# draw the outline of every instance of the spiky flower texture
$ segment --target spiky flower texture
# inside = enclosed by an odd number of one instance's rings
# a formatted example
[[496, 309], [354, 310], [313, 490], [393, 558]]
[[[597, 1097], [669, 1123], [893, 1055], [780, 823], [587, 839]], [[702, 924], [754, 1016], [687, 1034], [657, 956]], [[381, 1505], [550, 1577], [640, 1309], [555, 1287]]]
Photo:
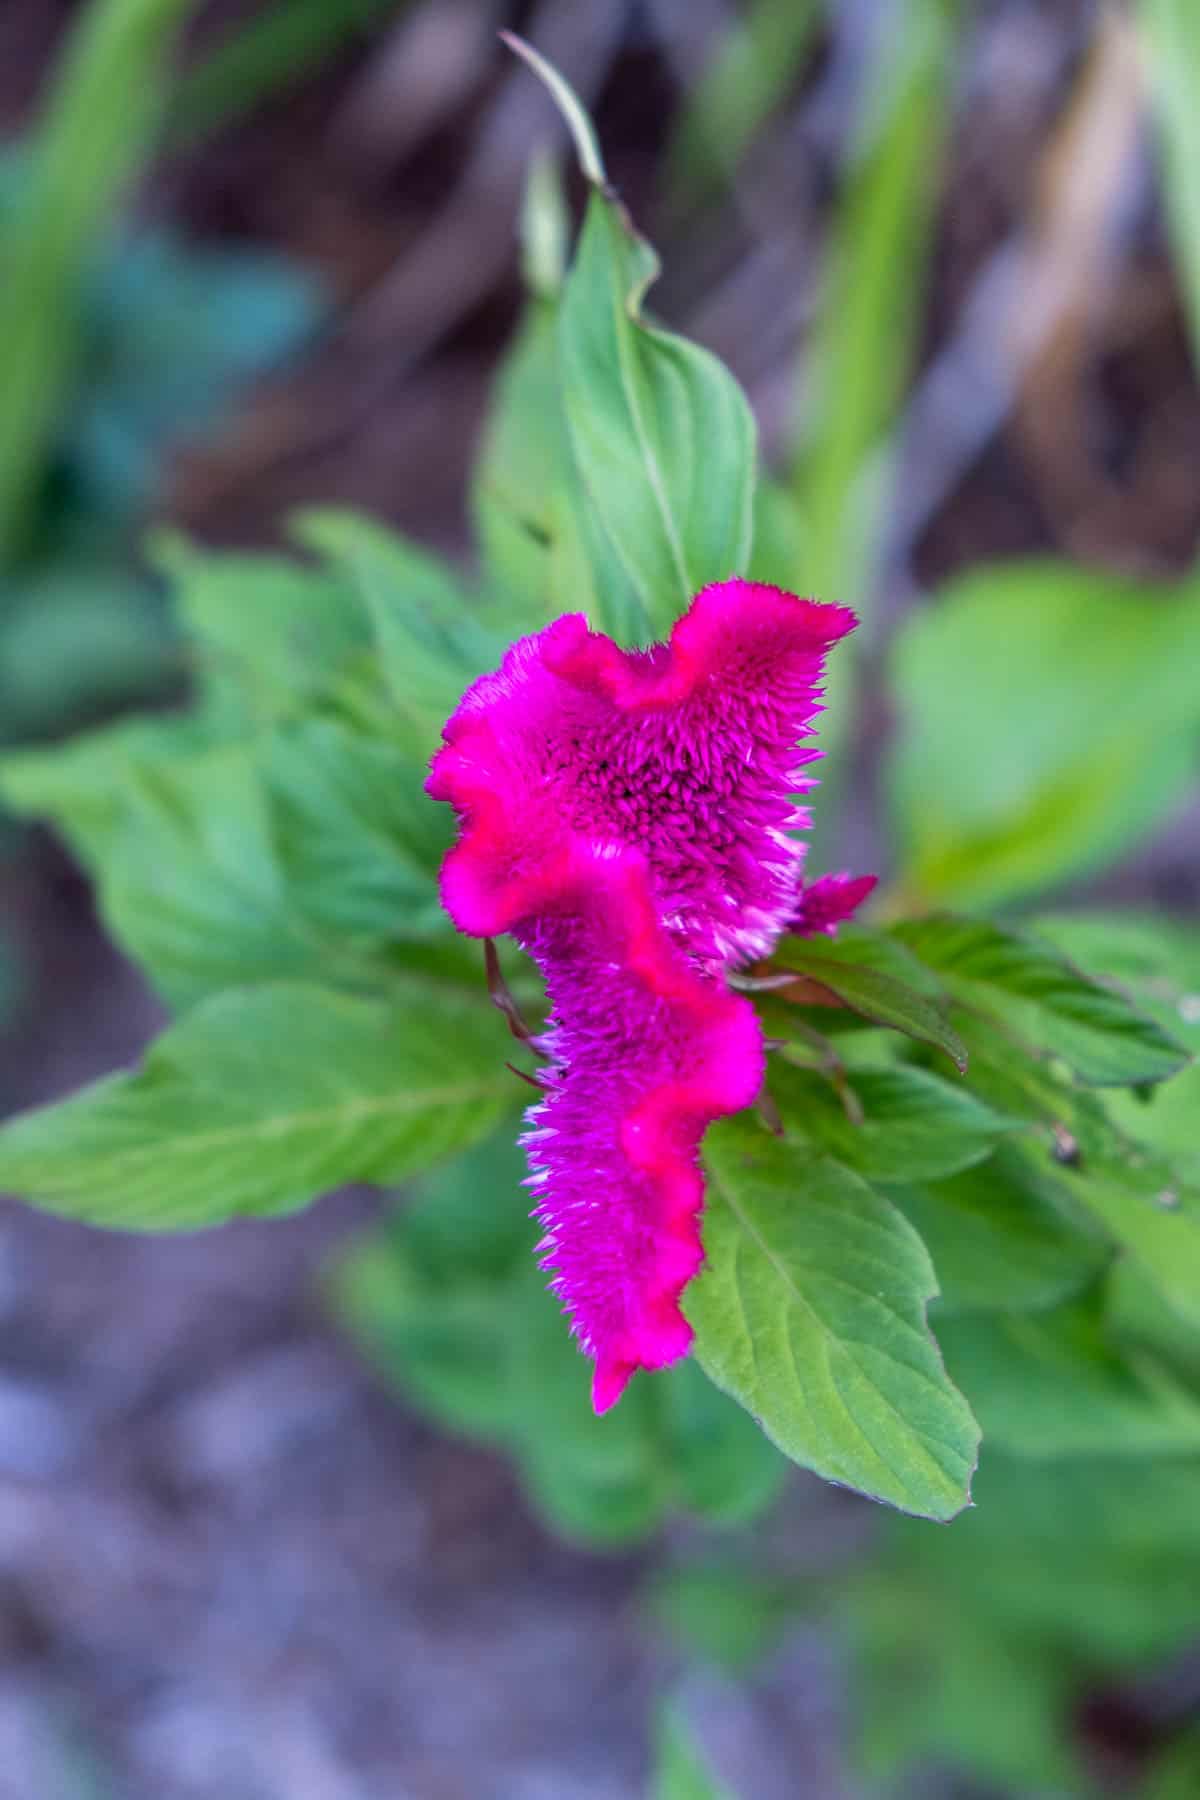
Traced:
[[[663, 645], [627, 652], [571, 614], [510, 647], [499, 669], [472, 684], [448, 724], [427, 785], [430, 795], [455, 807], [462, 830], [442, 869], [442, 899], [459, 930], [481, 938], [511, 933], [545, 975], [550, 1008], [544, 1096], [530, 1109], [526, 1136], [543, 1258], [582, 1347], [595, 1360], [595, 1410], [611, 1407], [637, 1368], [660, 1368], [687, 1353], [692, 1335], [679, 1296], [702, 1262], [700, 1141], [709, 1122], [752, 1104], [764, 1078], [762, 1035], [752, 1006], [726, 984], [728, 970], [767, 954], [785, 927], [805, 929], [798, 831], [811, 821], [796, 797], [815, 784], [806, 771], [819, 752], [802, 744], [818, 714], [825, 654], [856, 622], [847, 609], [795, 597], [774, 587], [733, 579], [702, 589]], [[819, 902], [820, 930], [852, 908]]]

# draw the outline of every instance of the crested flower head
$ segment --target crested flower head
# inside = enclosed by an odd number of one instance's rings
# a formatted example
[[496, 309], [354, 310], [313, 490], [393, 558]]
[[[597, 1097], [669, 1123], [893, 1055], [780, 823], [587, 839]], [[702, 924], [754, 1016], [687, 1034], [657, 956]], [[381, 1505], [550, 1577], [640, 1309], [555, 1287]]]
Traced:
[[854, 623], [852, 613], [735, 579], [703, 589], [662, 646], [627, 653], [572, 614], [510, 648], [499, 670], [474, 682], [446, 727], [427, 788], [458, 811], [462, 834], [443, 865], [442, 898], [459, 929], [483, 938], [511, 932], [546, 975], [551, 1014], [543, 1045], [552, 1062], [526, 1138], [546, 1261], [583, 1347], [596, 1361], [596, 1409], [612, 1405], [635, 1368], [663, 1366], [686, 1352], [692, 1333], [678, 1306], [681, 1291], [703, 1260], [698, 1225], [704, 1194], [697, 1147], [709, 1121], [750, 1104], [762, 1080], [762, 1038], [752, 1009], [725, 986], [727, 968], [768, 953], [800, 904], [802, 847], [791, 834], [809, 820], [795, 797], [813, 784], [805, 771], [818, 752], [799, 745], [817, 715], [824, 654]]

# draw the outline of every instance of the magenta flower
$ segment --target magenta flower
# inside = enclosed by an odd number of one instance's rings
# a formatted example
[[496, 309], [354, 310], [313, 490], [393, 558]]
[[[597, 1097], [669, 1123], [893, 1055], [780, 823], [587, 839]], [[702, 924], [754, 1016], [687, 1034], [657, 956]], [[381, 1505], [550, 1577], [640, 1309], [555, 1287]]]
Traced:
[[662, 1367], [685, 1354], [692, 1339], [679, 1296], [702, 1262], [700, 1141], [709, 1122], [751, 1104], [762, 1082], [764, 1049], [756, 1015], [724, 982], [727, 969], [767, 954], [800, 905], [803, 847], [791, 834], [810, 821], [795, 797], [814, 784], [805, 769], [819, 753], [797, 745], [817, 716], [824, 654], [856, 622], [849, 611], [736, 579], [703, 589], [664, 645], [628, 653], [571, 614], [512, 646], [498, 671], [474, 682], [448, 724], [428, 782], [430, 794], [455, 806], [463, 832], [442, 866], [442, 900], [460, 930], [483, 938], [510, 933], [538, 963], [546, 979], [551, 1021], [539, 1044], [551, 1060], [526, 1133], [544, 1260], [583, 1348], [596, 1362], [593, 1398], [598, 1412], [615, 1403], [635, 1369]]
[[789, 926], [790, 931], [802, 936], [836, 935], [838, 926], [848, 921], [874, 890], [878, 878], [874, 875], [851, 877], [847, 871], [825, 875], [803, 886]]

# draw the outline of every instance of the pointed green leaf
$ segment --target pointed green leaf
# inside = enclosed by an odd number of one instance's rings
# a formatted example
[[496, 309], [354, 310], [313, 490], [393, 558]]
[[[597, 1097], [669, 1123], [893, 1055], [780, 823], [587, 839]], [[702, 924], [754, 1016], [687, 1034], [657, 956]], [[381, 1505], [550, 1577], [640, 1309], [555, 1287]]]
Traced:
[[564, 401], [578, 470], [606, 534], [609, 550], [623, 567], [640, 597], [649, 636], [663, 636], [700, 586], [744, 571], [750, 558], [755, 452], [754, 422], [744, 396], [729, 372], [709, 353], [673, 334], [651, 327], [641, 317], [642, 298], [659, 270], [650, 246], [636, 234], [619, 203], [601, 190], [592, 191], [576, 258], [564, 289], [560, 318], [560, 351]]
[[[790, 970], [832, 995], [837, 1002], [875, 1024], [890, 1028], [946, 1052], [961, 1072], [967, 1068], [967, 1054], [960, 1037], [951, 1026], [939, 998], [917, 990], [883, 968], [854, 960], [851, 946], [831, 946], [821, 940], [787, 936], [772, 953], [771, 970]], [[787, 998], [804, 999], [803, 991], [782, 990]], [[896, 948], [892, 944], [889, 963], [896, 963]], [[879, 960], [878, 950], [872, 956], [872, 962]]]
[[1135, 1260], [1159, 1293], [1178, 1314], [1200, 1328], [1200, 1192], [1181, 1183], [1153, 1188], [1150, 1192], [1122, 1167], [1085, 1165], [1075, 1189], [1081, 1202], [1103, 1223], [1116, 1243]]
[[[451, 823], [422, 792], [422, 766], [387, 741], [360, 736], [319, 718], [280, 726], [260, 739], [219, 745], [188, 757], [158, 755], [154, 736], [131, 737], [113, 790], [96, 797], [101, 816], [91, 823], [100, 906], [106, 924], [120, 945], [139, 961], [169, 1005], [179, 1009], [226, 987], [263, 979], [308, 978], [361, 991], [377, 990], [406, 946], [437, 941], [455, 945], [437, 893], [437, 871]], [[474, 982], [480, 959], [464, 942], [454, 948]]]
[[704, 1155], [711, 1178], [705, 1220], [706, 1268], [685, 1292], [684, 1308], [696, 1331], [696, 1355], [713, 1380], [740, 1401], [788, 1456], [824, 1476], [924, 1517], [950, 1519], [965, 1505], [979, 1437], [968, 1406], [947, 1377], [925, 1318], [926, 1303], [937, 1292], [933, 1270], [919, 1238], [894, 1207], [848, 1170], [769, 1136], [751, 1121], [720, 1124], [707, 1135]]
[[472, 485], [472, 508], [488, 577], [499, 591], [485, 606], [486, 621], [506, 640], [537, 629], [564, 610], [583, 610], [593, 624], [628, 642], [645, 635], [644, 614], [624, 569], [605, 546], [603, 532], [574, 463], [563, 406], [556, 300], [534, 299], [498, 377]]
[[620, 590], [604, 566], [614, 561], [633, 589], [636, 611], [593, 621], [630, 643], [663, 636], [701, 586], [747, 570], [751, 547], [757, 434], [747, 400], [731, 375], [710, 352], [646, 323], [641, 310], [645, 293], [659, 272], [658, 259], [606, 182], [594, 130], [579, 100], [557, 72], [527, 45], [510, 36], [507, 40], [546, 85], [571, 131], [590, 195], [575, 260], [564, 285], [558, 313], [559, 378], [580, 488], [574, 504], [600, 601]]
[[443, 936], [449, 928], [437, 889], [437, 872], [454, 833], [451, 817], [424, 793], [424, 766], [389, 742], [357, 735], [332, 723], [314, 720], [279, 730], [261, 747], [276, 853], [284, 871], [286, 896], [311, 928], [363, 953], [380, 953], [394, 940]]
[[814, 1070], [775, 1066], [770, 1077], [770, 1091], [789, 1130], [868, 1178], [886, 1181], [927, 1180], [950, 1175], [982, 1160], [1018, 1124], [988, 1107], [965, 1088], [913, 1067], [855, 1068], [847, 1075], [847, 1086], [863, 1117], [853, 1121], [828, 1077]]
[[952, 995], [966, 1006], [991, 1014], [1030, 1054], [1048, 1053], [1065, 1061], [1082, 1081], [1096, 1085], [1128, 1085], [1161, 1081], [1187, 1064], [1188, 1054], [1153, 1019], [1136, 1011], [1123, 997], [1089, 980], [1046, 945], [989, 922], [941, 914], [904, 922], [893, 929], [896, 939], [936, 972]]
[[106, 1078], [64, 1102], [15, 1118], [0, 1128], [0, 1186], [43, 1208], [102, 1225], [134, 1230], [187, 1230], [241, 1216], [291, 1210], [347, 1182], [394, 1183], [434, 1164], [483, 1135], [514, 1105], [515, 1082], [505, 1066], [496, 1024], [483, 1007], [441, 992], [434, 1009], [427, 989], [415, 982], [389, 1004], [341, 996], [314, 986], [286, 983], [220, 994], [159, 1037], [136, 1073]]
[[[1079, 1227], [1097, 1226], [1136, 1262], [1169, 1306], [1185, 1318], [1197, 1316], [1197, 1240], [1200, 1235], [1200, 1190], [1192, 1174], [1116, 1125], [1096, 1093], [1075, 1086], [1013, 1046], [986, 1018], [962, 1021], [971, 1054], [973, 1083], [993, 1104], [1036, 1125], [1044, 1147], [1020, 1151], [1023, 1157], [1041, 1161], [1040, 1184], [1051, 1192], [1061, 1212]], [[1133, 1123], [1151, 1122], [1158, 1096], [1152, 1096]], [[1067, 1161], [1053, 1161], [1065, 1141]]]
[[1188, 1049], [1194, 1059], [1191, 1066], [1154, 1091], [1147, 1105], [1145, 1096], [1114, 1094], [1108, 1097], [1111, 1114], [1120, 1127], [1177, 1161], [1185, 1173], [1200, 1184], [1200, 1138], [1195, 1125], [1200, 1113], [1200, 1044], [1200, 934], [1190, 925], [1150, 915], [1087, 914], [1039, 916], [1036, 930], [1092, 978], [1111, 984]]

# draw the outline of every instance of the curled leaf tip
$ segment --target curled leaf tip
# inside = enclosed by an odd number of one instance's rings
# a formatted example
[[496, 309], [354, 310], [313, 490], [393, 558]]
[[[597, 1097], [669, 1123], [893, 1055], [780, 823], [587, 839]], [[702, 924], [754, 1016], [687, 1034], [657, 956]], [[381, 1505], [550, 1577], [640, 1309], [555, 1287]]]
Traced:
[[591, 121], [582, 103], [569, 84], [550, 63], [525, 40], [515, 33], [503, 29], [498, 35], [503, 43], [526, 63], [547, 89], [567, 126], [574, 144], [582, 172], [590, 184], [599, 189], [607, 187], [607, 179], [597, 137]]

